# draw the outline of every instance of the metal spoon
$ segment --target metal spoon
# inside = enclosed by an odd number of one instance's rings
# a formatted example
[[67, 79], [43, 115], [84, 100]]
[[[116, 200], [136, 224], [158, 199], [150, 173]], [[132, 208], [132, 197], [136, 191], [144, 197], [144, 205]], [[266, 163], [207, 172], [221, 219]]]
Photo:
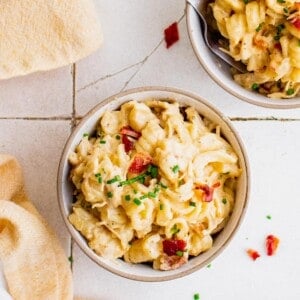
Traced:
[[220, 50], [220, 45], [218, 42], [218, 40], [213, 32], [208, 29], [208, 24], [205, 17], [205, 11], [207, 7], [209, 1], [205, 0], [186, 0], [188, 4], [192, 6], [195, 11], [196, 11], [200, 18], [202, 30], [202, 35], [203, 33], [204, 40], [209, 49], [217, 56], [228, 64], [236, 69], [240, 72], [242, 73], [246, 73], [247, 71], [246, 66], [242, 63], [238, 61], [235, 61], [232, 57]]

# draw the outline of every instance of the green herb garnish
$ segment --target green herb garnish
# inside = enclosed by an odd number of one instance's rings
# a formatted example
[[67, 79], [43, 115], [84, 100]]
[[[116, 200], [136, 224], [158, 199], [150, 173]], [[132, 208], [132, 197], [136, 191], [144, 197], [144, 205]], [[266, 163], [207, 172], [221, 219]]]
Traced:
[[272, 216], [271, 218], [271, 215], [267, 215], [266, 218], [269, 220], [271, 220]]
[[149, 197], [148, 196], [148, 195], [144, 195], [142, 196], [138, 199], [143, 200]]
[[148, 197], [151, 198], [156, 198], [157, 194], [153, 192], [148, 192]]
[[283, 9], [284, 13], [288, 14], [289, 12], [288, 8], [284, 7]]
[[286, 3], [286, 1], [284, 0], [277, 0], [278, 3]]
[[174, 224], [172, 228], [171, 227], [171, 232], [173, 235], [177, 234], [180, 230], [177, 226], [177, 224]]
[[137, 198], [134, 198], [133, 201], [135, 204], [139, 206], [139, 204], [140, 206], [142, 202]]
[[88, 137], [90, 135], [88, 133], [84, 133], [83, 136], [84, 137]]
[[120, 135], [117, 135], [114, 137], [118, 140], [120, 140]]
[[211, 263], [206, 266], [207, 268], [211, 268]]
[[181, 251], [176, 251], [176, 255], [182, 257], [183, 256], [183, 252]]
[[260, 23], [256, 29], [256, 32], [259, 32], [262, 28], [264, 24], [265, 23]]
[[244, 0], [244, 3], [247, 4], [249, 3], [249, 0]]
[[163, 210], [164, 206], [163, 204], [160, 204], [159, 209], [162, 210]]
[[179, 167], [180, 166], [176, 165], [172, 167], [172, 171], [173, 173], [177, 173], [179, 171]]
[[227, 203], [227, 199], [225, 198], [223, 198], [222, 201], [223, 204], [226, 204]]
[[182, 179], [178, 181], [178, 185], [180, 186], [184, 184], [184, 180]]
[[149, 165], [147, 170], [147, 174], [151, 176], [152, 178], [156, 178], [158, 174], [158, 167], [153, 165]]
[[113, 193], [112, 192], [108, 192], [107, 195], [108, 198], [112, 198], [113, 197]]
[[161, 182], [159, 184], [163, 189], [167, 189], [167, 186], [165, 185]]
[[106, 144], [106, 141], [104, 140], [100, 140], [100, 144]]
[[189, 203], [189, 207], [190, 206], [196, 207], [196, 203], [192, 201], [190, 201]]
[[74, 260], [72, 255], [68, 257], [69, 262], [72, 264]]
[[140, 182], [145, 180], [145, 174], [141, 174], [137, 176], [127, 180], [123, 181], [120, 182], [118, 186], [130, 185], [131, 184], [139, 181]]
[[286, 93], [287, 95], [291, 95], [294, 94], [295, 90], [292, 88], [291, 88], [287, 90]]
[[98, 183], [102, 183], [102, 177], [100, 173], [96, 173], [98, 174], [95, 174], [95, 176], [97, 179]]
[[253, 83], [251, 87], [253, 89], [251, 90], [257, 91], [259, 88], [259, 84], [255, 83]]
[[108, 179], [106, 183], [109, 184], [110, 184], [120, 181], [121, 179], [119, 175], [116, 175], [115, 177], [109, 180]]
[[125, 195], [125, 201], [130, 201], [131, 199], [130, 195]]
[[[200, 298], [200, 297], [199, 293], [195, 293], [197, 294], [194, 294], [194, 300], [199, 300]], [[245, 1], [246, 0], [244, 0], [244, 1]]]

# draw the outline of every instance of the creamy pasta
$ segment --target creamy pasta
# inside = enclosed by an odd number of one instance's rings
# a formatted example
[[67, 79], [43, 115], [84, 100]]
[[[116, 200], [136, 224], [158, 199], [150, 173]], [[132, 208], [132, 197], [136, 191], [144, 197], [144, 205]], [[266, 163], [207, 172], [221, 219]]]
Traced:
[[256, 1], [230, 0], [215, 0], [211, 5], [214, 17], [217, 23], [218, 30], [229, 42], [229, 46], [222, 49], [236, 60], [241, 61], [247, 65], [247, 73], [241, 74], [233, 73], [234, 80], [245, 88], [254, 90], [271, 98], [291, 98], [299, 95], [300, 91], [300, 2], [293, 0], [260, 0]]
[[229, 217], [234, 205], [236, 181], [241, 172], [237, 156], [230, 145], [222, 136], [219, 126], [200, 116], [193, 107], [181, 107], [177, 102], [150, 99], [144, 102], [131, 101], [124, 104], [117, 111], [106, 111], [99, 120], [96, 131], [93, 135], [84, 135], [79, 145], [69, 157], [71, 168], [70, 177], [75, 187], [75, 200], [69, 220], [73, 225], [86, 239], [90, 248], [99, 255], [108, 258], [122, 258], [129, 263], [151, 263], [155, 269], [162, 270], [176, 269], [187, 262], [189, 257], [196, 256], [212, 247], [214, 235], [223, 228]]

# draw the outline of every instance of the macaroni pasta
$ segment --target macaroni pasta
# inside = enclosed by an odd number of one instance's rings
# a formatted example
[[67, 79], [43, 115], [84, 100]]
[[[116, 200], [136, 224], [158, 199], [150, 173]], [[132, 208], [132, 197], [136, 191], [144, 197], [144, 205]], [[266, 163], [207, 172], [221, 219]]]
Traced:
[[126, 262], [135, 263], [151, 262], [155, 269], [168, 270], [177, 268], [187, 262], [190, 256], [196, 256], [212, 247], [213, 235], [222, 229], [229, 217], [234, 205], [236, 179], [241, 173], [238, 163], [238, 159], [232, 148], [222, 136], [218, 126], [203, 118], [191, 107], [181, 107], [175, 102], [149, 99], [143, 103], [133, 101], [123, 104], [118, 111], [106, 111], [99, 121], [95, 134], [90, 136], [85, 134], [76, 149], [69, 157], [71, 168], [70, 177], [75, 187], [75, 201], [69, 220], [73, 225], [86, 239], [90, 248], [103, 257], [112, 258], [123, 258]]
[[230, 45], [222, 50], [227, 53], [237, 61], [241, 61], [247, 65], [247, 73], [243, 74], [234, 74], [234, 80], [245, 88], [254, 90], [273, 98], [291, 98], [299, 95], [300, 91], [300, 2], [293, 0], [259, 0], [255, 1], [229, 0], [216, 0], [211, 5], [218, 29], [223, 37], [227, 38]]

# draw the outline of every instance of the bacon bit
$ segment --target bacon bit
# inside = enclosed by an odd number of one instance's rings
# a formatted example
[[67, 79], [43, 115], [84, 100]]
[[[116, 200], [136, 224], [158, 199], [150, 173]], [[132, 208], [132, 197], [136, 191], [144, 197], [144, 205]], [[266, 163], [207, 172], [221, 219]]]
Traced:
[[125, 126], [121, 128], [120, 132], [121, 134], [129, 136], [134, 138], [137, 139], [141, 136], [141, 133], [137, 132], [134, 130], [129, 126]]
[[133, 149], [134, 147], [134, 141], [130, 139], [129, 138], [127, 135], [122, 135], [122, 143], [123, 143], [125, 148], [125, 152], [127, 153]]
[[296, 27], [296, 29], [300, 30], [300, 18], [299, 17], [297, 18], [293, 18], [295, 19], [291, 20], [291, 24], [295, 27]]
[[149, 154], [145, 153], [137, 153], [134, 157], [133, 161], [130, 166], [128, 170], [131, 173], [138, 174], [146, 170], [148, 166], [152, 161], [152, 157]]
[[254, 38], [254, 44], [259, 48], [263, 50], [265, 50], [268, 46], [267, 42], [260, 38]]
[[169, 27], [164, 30], [164, 36], [166, 43], [166, 47], [168, 48], [170, 47], [179, 40], [179, 37], [178, 26], [177, 22], [172, 23]]
[[282, 48], [280, 43], [278, 42], [274, 44], [274, 48], [280, 51], [282, 51]]
[[248, 256], [253, 260], [255, 261], [258, 257], [259, 259], [260, 255], [257, 251], [252, 249], [248, 249], [247, 252]]
[[213, 184], [212, 187], [213, 188], [217, 188], [221, 186], [221, 183], [219, 182], [217, 182]]
[[272, 235], [268, 235], [266, 238], [266, 247], [267, 255], [270, 256], [275, 255], [277, 249], [280, 241], [276, 236]]
[[165, 253], [169, 256], [176, 255], [176, 252], [179, 251], [184, 251], [186, 246], [186, 242], [183, 240], [178, 240], [170, 239], [168, 240], [164, 240], [163, 243], [163, 249], [164, 253]]
[[122, 135], [122, 143], [123, 143], [125, 148], [125, 152], [127, 153], [132, 150], [133, 150], [134, 146], [135, 139], [138, 139], [141, 135], [140, 133], [135, 131], [129, 126], [125, 126], [121, 128], [120, 132]]
[[213, 195], [214, 189], [213, 187], [209, 187], [206, 183], [205, 185], [200, 185], [196, 186], [196, 189], [201, 189], [204, 193], [204, 198], [204, 202], [211, 202], [213, 199]]

